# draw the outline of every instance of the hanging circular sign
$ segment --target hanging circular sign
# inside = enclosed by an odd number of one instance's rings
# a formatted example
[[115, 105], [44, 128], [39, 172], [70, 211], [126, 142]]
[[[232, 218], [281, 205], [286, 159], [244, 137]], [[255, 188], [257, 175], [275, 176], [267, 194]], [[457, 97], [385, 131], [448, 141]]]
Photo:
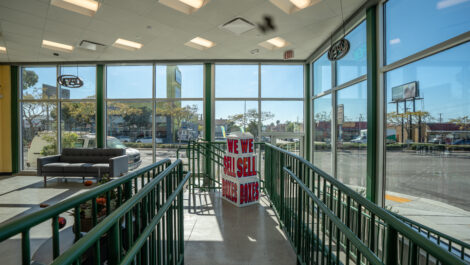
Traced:
[[70, 88], [78, 88], [84, 85], [83, 81], [77, 76], [71, 75], [60, 75], [57, 80], [60, 85], [63, 86]]
[[348, 52], [350, 48], [350, 44], [348, 40], [344, 38], [341, 39], [333, 44], [330, 48], [328, 52], [328, 59], [331, 61], [336, 61], [344, 57]]

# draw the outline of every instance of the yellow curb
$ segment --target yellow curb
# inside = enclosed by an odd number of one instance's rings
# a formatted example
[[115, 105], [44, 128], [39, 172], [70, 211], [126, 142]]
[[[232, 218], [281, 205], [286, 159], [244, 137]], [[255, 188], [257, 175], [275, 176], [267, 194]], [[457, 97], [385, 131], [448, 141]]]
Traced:
[[387, 195], [389, 194], [385, 195], [385, 199], [388, 200], [401, 203], [409, 202], [412, 200], [401, 197], [389, 195]]

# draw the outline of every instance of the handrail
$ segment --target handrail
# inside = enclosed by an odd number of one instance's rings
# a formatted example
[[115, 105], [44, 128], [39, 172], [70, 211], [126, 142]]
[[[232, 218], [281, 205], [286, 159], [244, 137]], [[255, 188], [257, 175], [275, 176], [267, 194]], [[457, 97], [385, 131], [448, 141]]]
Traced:
[[[104, 234], [111, 230], [114, 233], [121, 219], [127, 214], [132, 213], [133, 208], [146, 199], [150, 204], [159, 207], [153, 203], [155, 198], [151, 197], [156, 190], [156, 186], [160, 184], [167, 177], [177, 169], [180, 171], [176, 173], [178, 178], [181, 178], [182, 160], [177, 160], [147, 184], [143, 188], [91, 230], [71, 247], [56, 259], [51, 265], [66, 264], [71, 264], [74, 262], [91, 247], [97, 243]], [[152, 216], [151, 222], [145, 224], [143, 232], [137, 231], [135, 233], [140, 233], [138, 238], [133, 244], [126, 254], [124, 260], [120, 263], [120, 257], [114, 257], [110, 264], [129, 264], [145, 242], [145, 241], [166, 212], [174, 200], [177, 195], [179, 195], [184, 185], [189, 178], [190, 172], [183, 179], [179, 180], [178, 187], [167, 197], [164, 205], [159, 208], [157, 215]], [[118, 242], [116, 245], [118, 249], [113, 251], [119, 255], [119, 249], [123, 248]], [[126, 229], [133, 227], [126, 224]], [[182, 210], [182, 201], [180, 201], [180, 206]], [[144, 207], [144, 209], [149, 210], [149, 207]], [[115, 238], [119, 241], [119, 235]], [[148, 214], [152, 214], [151, 210]], [[130, 220], [131, 218], [126, 219]]]
[[355, 247], [359, 249], [362, 254], [366, 257], [371, 264], [379, 265], [383, 264], [377, 256], [340, 220], [321, 200], [317, 198], [309, 188], [291, 171], [287, 168], [283, 166], [283, 170], [295, 180], [299, 186], [315, 203], [329, 218], [343, 233], [353, 243]]
[[[358, 215], [355, 221], [356, 232], [359, 237], [369, 229], [368, 235], [368, 243], [370, 247], [378, 253], [379, 249], [378, 243], [379, 239], [375, 240], [380, 232], [379, 229], [384, 229], [383, 236], [383, 242], [393, 249], [382, 250], [382, 259], [384, 255], [383, 251], [387, 251], [387, 264], [392, 264], [397, 261], [395, 255], [399, 252], [392, 245], [398, 246], [397, 239], [401, 239], [400, 243], [402, 247], [406, 242], [404, 238], [410, 241], [410, 254], [409, 258], [413, 264], [413, 259], [417, 258], [419, 254], [418, 247], [445, 264], [464, 264], [464, 262], [441, 247], [427, 239], [409, 226], [382, 208], [371, 202], [342, 183], [319, 169], [303, 158], [270, 144], [266, 144], [266, 163], [265, 170], [268, 170], [265, 177], [270, 178], [267, 190], [270, 199], [274, 202], [274, 206], [281, 209], [280, 215], [285, 221], [294, 226], [286, 215], [291, 214], [293, 210], [284, 206], [286, 199], [284, 193], [284, 184], [282, 180], [283, 167], [288, 165], [294, 167], [290, 172], [298, 171], [310, 182], [313, 176], [312, 184], [313, 188], [312, 193], [317, 189], [317, 197], [323, 195], [323, 202], [326, 203], [340, 216], [343, 211], [347, 211], [347, 217], [340, 217], [346, 219], [350, 218], [351, 199], [358, 207]], [[362, 220], [363, 211], [369, 211], [371, 217], [367, 221]], [[341, 203], [343, 196], [347, 197], [347, 206], [345, 210]], [[387, 224], [382, 228], [378, 227], [376, 218]], [[333, 202], [334, 193], [338, 199], [334, 204]], [[349, 220], [345, 221], [351, 226], [354, 221]], [[278, 159], [278, 161], [271, 161], [272, 157]], [[278, 151], [277, 155], [270, 150]], [[277, 176], [282, 179], [271, 179]], [[323, 185], [320, 185], [320, 176]], [[316, 176], [317, 183], [314, 182]], [[328, 233], [334, 233], [333, 230]], [[336, 244], [342, 244], [340, 241]], [[403, 257], [403, 248], [401, 256]], [[384, 237], [386, 232], [387, 238]], [[426, 255], [426, 259], [430, 258]]]
[[[59, 215], [73, 208], [77, 214], [80, 210], [80, 205], [91, 200], [93, 207], [93, 224], [97, 224], [96, 198], [103, 194], [106, 194], [106, 211], [108, 215], [111, 213], [110, 199], [110, 192], [117, 189], [121, 198], [123, 194], [122, 185], [124, 185], [124, 196], [123, 200], [129, 199], [132, 195], [132, 182], [134, 182], [134, 191], [137, 192], [138, 188], [138, 178], [141, 177], [141, 188], [145, 185], [144, 180], [149, 181], [159, 173], [171, 163], [171, 159], [164, 159], [153, 164], [130, 173], [118, 179], [116, 179], [80, 194], [74, 196], [42, 210], [0, 224], [0, 242], [6, 240], [12, 236], [21, 233], [22, 237], [23, 264], [30, 264], [29, 237], [29, 230], [33, 227], [47, 220], [52, 219], [53, 227], [52, 235], [53, 239], [53, 256], [56, 257], [59, 255], [59, 236], [58, 219]], [[77, 240], [81, 236], [80, 231], [80, 213], [75, 215], [75, 235]], [[118, 206], [123, 202], [120, 200]]]

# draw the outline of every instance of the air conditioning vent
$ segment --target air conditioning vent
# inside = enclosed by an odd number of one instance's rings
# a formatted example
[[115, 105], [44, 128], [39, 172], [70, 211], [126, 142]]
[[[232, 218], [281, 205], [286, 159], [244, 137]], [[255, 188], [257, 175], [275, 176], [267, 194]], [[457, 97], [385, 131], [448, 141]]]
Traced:
[[82, 40], [79, 44], [78, 47], [88, 50], [93, 51], [100, 51], [104, 49], [106, 45], [99, 43], [86, 40]]
[[229, 31], [238, 35], [240, 35], [251, 30], [255, 28], [255, 24], [254, 24], [243, 18], [239, 17], [236, 18], [231, 20], [218, 27], [222, 29]]

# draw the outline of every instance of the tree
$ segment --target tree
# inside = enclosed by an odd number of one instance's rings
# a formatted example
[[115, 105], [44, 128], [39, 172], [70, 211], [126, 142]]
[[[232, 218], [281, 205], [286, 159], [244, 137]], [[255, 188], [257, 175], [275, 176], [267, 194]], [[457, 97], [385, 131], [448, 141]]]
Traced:
[[33, 86], [37, 83], [38, 79], [38, 75], [33, 71], [23, 69], [22, 74], [22, 89], [28, 89], [28, 88]]
[[470, 119], [469, 116], [464, 116], [460, 117], [448, 120], [452, 123], [455, 123], [458, 127], [459, 125], [459, 130], [465, 130], [469, 127], [470, 123]]
[[227, 131], [234, 131], [235, 127], [241, 128], [257, 137], [258, 135], [258, 124], [271, 119], [275, 116], [270, 112], [261, 112], [261, 119], [258, 123], [259, 117], [259, 112], [255, 109], [249, 109], [243, 114], [236, 114], [228, 117], [229, 122], [227, 126]]

